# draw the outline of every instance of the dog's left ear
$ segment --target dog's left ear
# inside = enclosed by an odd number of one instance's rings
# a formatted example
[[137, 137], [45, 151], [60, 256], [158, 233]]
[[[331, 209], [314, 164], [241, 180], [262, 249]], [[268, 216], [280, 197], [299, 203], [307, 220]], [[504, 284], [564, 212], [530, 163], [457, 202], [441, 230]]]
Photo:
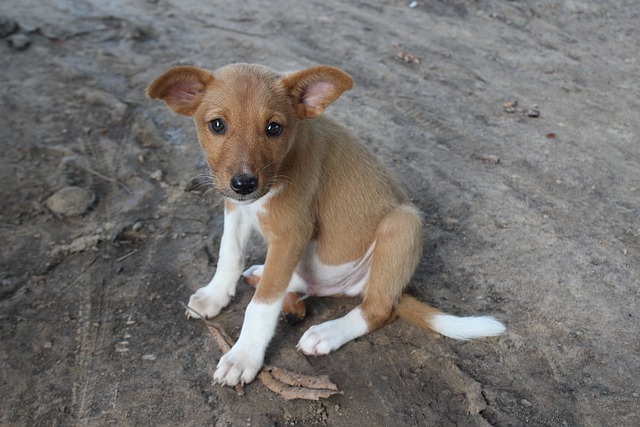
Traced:
[[178, 66], [170, 69], [154, 80], [147, 88], [146, 92], [148, 97], [152, 99], [161, 99], [175, 112], [187, 116], [192, 116], [202, 101], [202, 97], [207, 86], [214, 81], [214, 77], [207, 71], [199, 68], [187, 66]]
[[281, 82], [293, 100], [297, 115], [302, 119], [315, 117], [322, 113], [327, 106], [333, 102], [345, 91], [351, 89], [353, 82], [351, 77], [337, 68], [326, 66], [315, 66], [315, 67], [285, 75]]

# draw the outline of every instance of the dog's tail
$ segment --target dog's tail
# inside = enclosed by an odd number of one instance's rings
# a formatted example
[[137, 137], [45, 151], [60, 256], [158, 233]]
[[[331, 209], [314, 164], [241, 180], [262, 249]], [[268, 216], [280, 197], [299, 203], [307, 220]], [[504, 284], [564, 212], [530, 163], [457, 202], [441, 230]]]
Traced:
[[451, 338], [459, 340], [468, 340], [478, 338], [498, 335], [505, 331], [506, 327], [501, 322], [490, 316], [459, 317], [443, 313], [439, 310], [415, 299], [407, 294], [403, 294], [395, 309], [397, 316], [407, 323], [417, 326], [423, 329], [434, 331]]

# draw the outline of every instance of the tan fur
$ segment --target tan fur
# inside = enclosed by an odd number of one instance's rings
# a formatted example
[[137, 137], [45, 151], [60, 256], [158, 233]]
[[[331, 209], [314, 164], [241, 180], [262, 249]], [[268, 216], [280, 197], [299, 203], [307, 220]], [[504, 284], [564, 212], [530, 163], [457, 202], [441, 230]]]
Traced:
[[[420, 214], [410, 203], [396, 181], [379, 162], [342, 127], [320, 113], [344, 91], [351, 88], [351, 78], [335, 68], [321, 66], [295, 73], [282, 75], [260, 66], [240, 64], [226, 67], [213, 74], [194, 67], [179, 67], [169, 70], [150, 85], [147, 92], [150, 98], [162, 98], [175, 112], [192, 117], [197, 127], [199, 139], [219, 192], [229, 198], [238, 198], [229, 187], [230, 178], [244, 170], [258, 176], [258, 189], [249, 199], [262, 197], [272, 189], [279, 189], [268, 201], [258, 218], [268, 246], [265, 267], [254, 297], [255, 302], [272, 302], [282, 297], [306, 246], [314, 239], [317, 243], [317, 254], [324, 264], [339, 265], [359, 259], [375, 241], [373, 263], [361, 308], [371, 331], [399, 316], [424, 328], [430, 329], [427, 319], [415, 320], [422, 314], [438, 313], [438, 311], [403, 294], [421, 256], [422, 238]], [[208, 122], [221, 117], [228, 127], [224, 135], [215, 135], [207, 128]], [[272, 121], [282, 124], [284, 129], [279, 137], [267, 137], [263, 129]], [[235, 204], [228, 201], [225, 208], [232, 210]]]

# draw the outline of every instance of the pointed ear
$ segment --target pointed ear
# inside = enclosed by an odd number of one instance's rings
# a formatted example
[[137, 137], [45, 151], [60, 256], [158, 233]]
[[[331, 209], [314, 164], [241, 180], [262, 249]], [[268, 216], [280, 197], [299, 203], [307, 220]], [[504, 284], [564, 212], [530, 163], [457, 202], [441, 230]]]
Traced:
[[299, 118], [303, 119], [317, 116], [323, 112], [326, 107], [337, 99], [344, 91], [349, 90], [352, 86], [353, 82], [351, 77], [337, 68], [326, 66], [315, 66], [315, 67], [285, 75], [282, 80], [283, 85], [294, 102], [294, 107]]
[[179, 66], [168, 70], [153, 81], [147, 88], [146, 93], [149, 98], [154, 99], [161, 99], [167, 104], [172, 111], [187, 116], [192, 116], [200, 104], [207, 85], [213, 82], [214, 78], [208, 71], [199, 68], [186, 66]]

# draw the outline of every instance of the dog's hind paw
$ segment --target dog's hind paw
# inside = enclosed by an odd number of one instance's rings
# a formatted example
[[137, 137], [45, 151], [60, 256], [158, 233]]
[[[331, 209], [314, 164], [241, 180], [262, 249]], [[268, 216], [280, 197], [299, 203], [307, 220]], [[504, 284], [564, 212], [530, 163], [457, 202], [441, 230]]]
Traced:
[[332, 328], [327, 328], [325, 324], [320, 324], [312, 327], [305, 332], [296, 347], [297, 350], [308, 356], [320, 356], [325, 355], [338, 348], [341, 344], [335, 338]]
[[252, 265], [249, 269], [245, 270], [242, 274], [243, 281], [248, 285], [252, 287], [257, 287], [264, 269], [264, 265]]
[[191, 296], [185, 313], [188, 318], [195, 318], [195, 319], [203, 317], [209, 319], [218, 315], [222, 309], [229, 303], [231, 296], [227, 294], [222, 294], [207, 287], [204, 287], [199, 289]]
[[339, 348], [346, 343], [367, 333], [368, 331], [368, 325], [363, 316], [361, 310], [358, 306], [344, 317], [313, 326], [304, 333], [297, 345], [297, 349], [306, 355], [320, 356], [325, 355]]

